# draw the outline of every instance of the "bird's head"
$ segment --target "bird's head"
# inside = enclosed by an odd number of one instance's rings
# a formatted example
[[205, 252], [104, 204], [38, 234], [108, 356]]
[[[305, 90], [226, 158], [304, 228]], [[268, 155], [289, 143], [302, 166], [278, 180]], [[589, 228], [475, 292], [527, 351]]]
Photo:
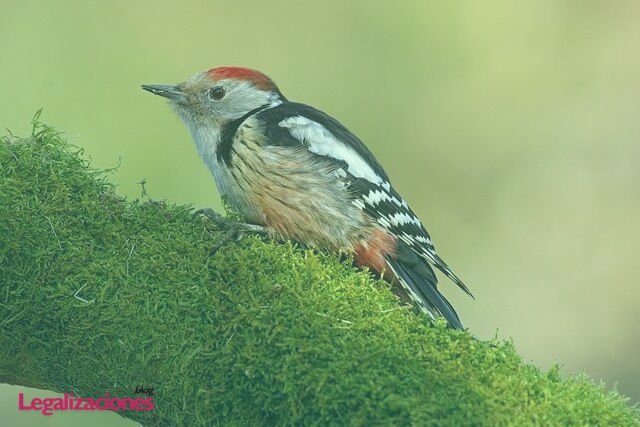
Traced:
[[190, 128], [196, 127], [221, 128], [224, 124], [242, 117], [254, 110], [267, 106], [282, 103], [285, 99], [271, 79], [262, 73], [252, 69], [240, 67], [219, 67], [198, 73], [184, 82], [173, 85], [142, 85], [143, 89], [168, 99], [170, 103]]

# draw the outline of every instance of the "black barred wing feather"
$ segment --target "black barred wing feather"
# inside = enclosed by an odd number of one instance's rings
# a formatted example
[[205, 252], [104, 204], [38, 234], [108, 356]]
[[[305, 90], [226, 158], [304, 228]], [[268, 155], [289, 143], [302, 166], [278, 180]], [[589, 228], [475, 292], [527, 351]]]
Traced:
[[462, 281], [437, 254], [433, 243], [427, 231], [422, 223], [404, 200], [392, 186], [387, 181], [377, 185], [362, 179], [354, 179], [351, 184], [352, 194], [354, 198], [353, 203], [372, 217], [383, 227], [413, 250], [417, 254], [441, 271], [469, 295], [473, 297], [472, 293]]
[[353, 197], [352, 202], [405, 244], [426, 262], [435, 266], [467, 293], [472, 296], [469, 290], [437, 254], [428, 232], [407, 204], [391, 185], [387, 175], [377, 160], [364, 144], [340, 122], [328, 115], [308, 105], [291, 102], [286, 102], [280, 105], [260, 111], [255, 115], [263, 122], [267, 143], [295, 147], [304, 147], [314, 154], [323, 158], [339, 164], [344, 173], [344, 178]]

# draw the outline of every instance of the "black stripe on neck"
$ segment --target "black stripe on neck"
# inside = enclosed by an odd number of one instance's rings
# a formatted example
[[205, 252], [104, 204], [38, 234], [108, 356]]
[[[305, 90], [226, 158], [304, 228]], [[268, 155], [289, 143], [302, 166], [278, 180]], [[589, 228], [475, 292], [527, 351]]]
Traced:
[[233, 138], [241, 124], [251, 116], [267, 108], [271, 107], [271, 104], [267, 104], [250, 111], [240, 118], [228, 122], [222, 126], [221, 133], [221, 138], [216, 151], [216, 155], [218, 162], [223, 162], [227, 165], [229, 165], [231, 158], [231, 150], [233, 142]]

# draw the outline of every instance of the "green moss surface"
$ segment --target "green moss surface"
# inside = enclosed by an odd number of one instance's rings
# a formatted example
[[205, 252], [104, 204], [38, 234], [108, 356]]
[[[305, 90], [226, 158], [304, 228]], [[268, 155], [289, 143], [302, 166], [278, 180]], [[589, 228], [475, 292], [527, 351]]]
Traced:
[[303, 250], [290, 243], [275, 243], [251, 235], [225, 245], [214, 256], [208, 253], [222, 233], [206, 218], [192, 218], [192, 208], [147, 201], [128, 201], [116, 195], [104, 173], [90, 169], [79, 151], [48, 127], [36, 124], [30, 138], [5, 137], [0, 143], [0, 381], [90, 396], [132, 396], [136, 386], [154, 387], [154, 412], [119, 412], [145, 425], [370, 424], [467, 425], [640, 425], [637, 409], [629, 407], [624, 398], [583, 376], [563, 379], [556, 368], [546, 373], [524, 362], [509, 342], [476, 340], [468, 333], [449, 329], [441, 322], [433, 325], [423, 316], [399, 304], [386, 285], [335, 256]]

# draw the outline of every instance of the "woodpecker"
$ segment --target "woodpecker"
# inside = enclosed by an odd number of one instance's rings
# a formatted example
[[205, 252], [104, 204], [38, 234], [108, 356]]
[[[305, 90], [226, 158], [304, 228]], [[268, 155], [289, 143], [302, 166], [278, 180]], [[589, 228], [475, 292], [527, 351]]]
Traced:
[[462, 324], [455, 310], [437, 288], [437, 279], [432, 267], [437, 268], [469, 295], [474, 296], [437, 253], [428, 232], [404, 199], [396, 191], [382, 166], [361, 140], [336, 119], [311, 106], [287, 100], [270, 77], [258, 71], [242, 67], [217, 67], [196, 74], [185, 82], [173, 85], [142, 85], [143, 89], [167, 99], [189, 129], [199, 154], [214, 176], [219, 192], [228, 202], [253, 228], [260, 227], [279, 239], [290, 239], [317, 249], [352, 254], [357, 265], [381, 274], [389, 283], [399, 283], [402, 296], [407, 297], [432, 318], [443, 316], [452, 328], [463, 329]]

